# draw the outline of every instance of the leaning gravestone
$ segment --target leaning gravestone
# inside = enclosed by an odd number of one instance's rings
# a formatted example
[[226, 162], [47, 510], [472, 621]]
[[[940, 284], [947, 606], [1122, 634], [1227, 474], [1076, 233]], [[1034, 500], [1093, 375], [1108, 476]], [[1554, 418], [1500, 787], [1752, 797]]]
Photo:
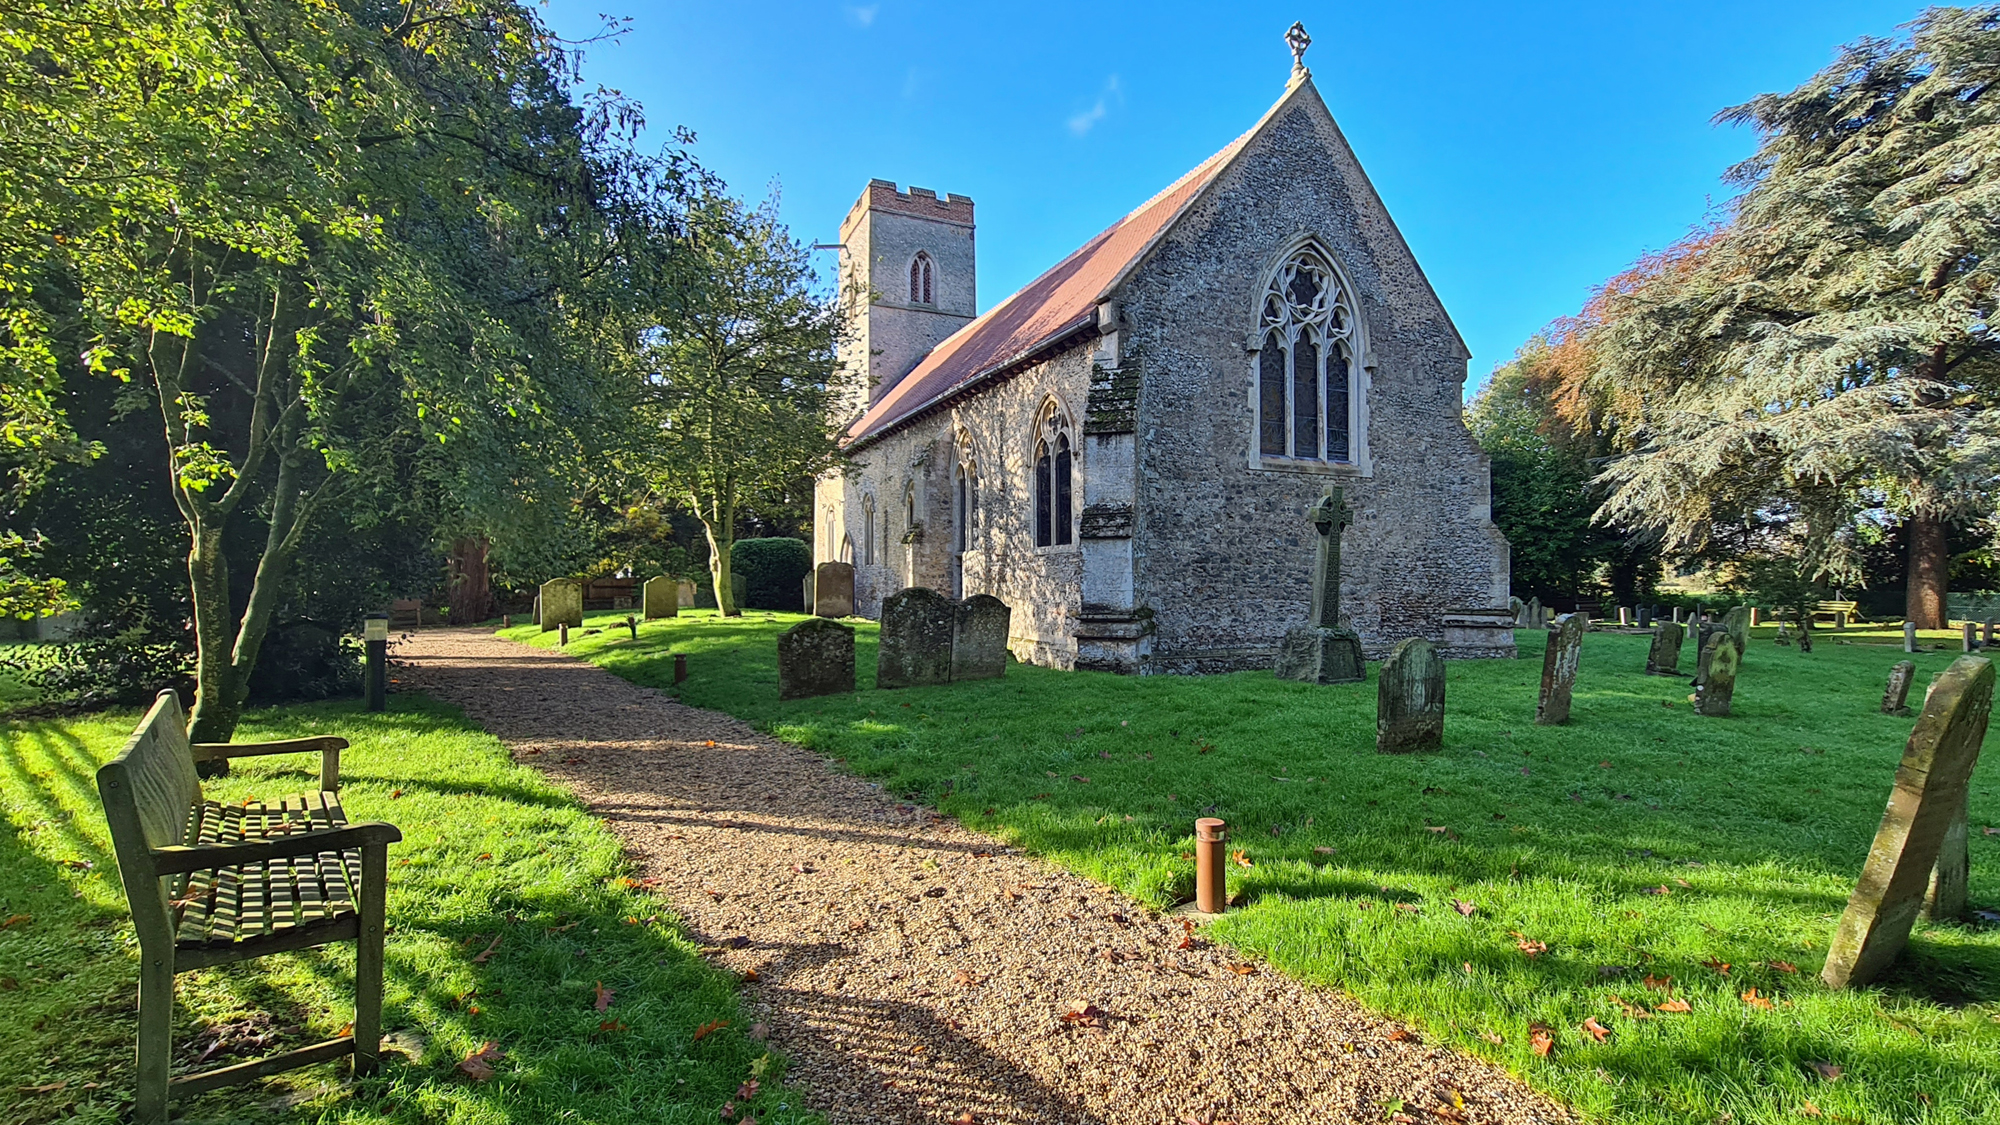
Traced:
[[1734, 643], [1740, 663], [1746, 654], [1749, 630], [1754, 618], [1754, 610], [1746, 606], [1736, 606], [1727, 611], [1722, 620], [1722, 625]]
[[1834, 989], [1869, 983], [1892, 963], [1905, 946], [1953, 823], [1965, 807], [1970, 780], [1990, 717], [1995, 676], [1991, 659], [1962, 655], [1934, 682], [1905, 748], [1884, 816], [1857, 884], [1833, 938], [1821, 979]]
[[1567, 722], [1571, 706], [1572, 694], [1580, 659], [1580, 651], [1587, 625], [1587, 615], [1574, 613], [1559, 619], [1558, 628], [1550, 634], [1545, 651], [1544, 663], [1535, 721], [1536, 725], [1560, 725]]
[[1740, 659], [1733, 642], [1726, 632], [1718, 631], [1710, 636], [1701, 657], [1705, 673], [1696, 688], [1695, 710], [1702, 715], [1713, 717], [1726, 717], [1730, 715], [1734, 686]]
[[1352, 523], [1353, 511], [1345, 503], [1343, 489], [1332, 487], [1305, 513], [1318, 534], [1308, 624], [1290, 627], [1282, 641], [1274, 667], [1276, 677], [1318, 684], [1362, 682], [1365, 672], [1358, 634], [1339, 620], [1340, 540], [1343, 530]]
[[1958, 812], [1951, 820], [1940, 847], [1940, 853], [1929, 883], [1922, 911], [1924, 917], [1935, 920], [1949, 920], [1961, 918], [1966, 912], [1969, 875], [1969, 823], [1967, 806], [1961, 802]]
[[1008, 652], [1007, 643], [1011, 621], [1011, 610], [1002, 600], [988, 594], [976, 594], [956, 604], [954, 608], [954, 626], [951, 663], [951, 679], [955, 682], [1004, 676]]
[[1517, 627], [1527, 627], [1526, 615], [1527, 605], [1519, 597], [1509, 596], [1509, 610], [1513, 619], [1513, 624]]
[[1378, 752], [1397, 753], [1441, 748], [1445, 698], [1445, 662], [1431, 643], [1418, 637], [1399, 642], [1381, 665], [1378, 682]]
[[679, 608], [677, 582], [668, 576], [657, 576], [646, 581], [641, 588], [642, 613], [645, 620], [677, 617]]
[[851, 563], [830, 561], [818, 564], [814, 572], [813, 612], [818, 616], [833, 618], [853, 615], [854, 587], [854, 568]]
[[957, 611], [952, 601], [936, 591], [921, 587], [910, 587], [883, 600], [876, 687], [885, 689], [948, 683], [951, 678]]
[[1646, 669], [1649, 674], [1673, 676], [1678, 674], [1678, 664], [1685, 630], [1675, 622], [1663, 619], [1656, 624]]
[[540, 609], [539, 624], [542, 632], [554, 631], [564, 624], [576, 629], [582, 626], [582, 585], [574, 580], [559, 579], [546, 582], [540, 587], [539, 601]]
[[1698, 688], [1706, 677], [1712, 650], [1709, 642], [1713, 637], [1722, 636], [1727, 639], [1727, 632], [1719, 625], [1703, 623], [1695, 626], [1695, 633], [1697, 660], [1694, 682]]
[[782, 701], [839, 693], [852, 693], [855, 689], [855, 629], [831, 620], [817, 617], [799, 623], [778, 637], [779, 696]]
[[1888, 677], [1880, 709], [1883, 714], [1898, 716], [1906, 716], [1911, 712], [1906, 701], [1915, 673], [1914, 662], [1904, 660], [1894, 665]]

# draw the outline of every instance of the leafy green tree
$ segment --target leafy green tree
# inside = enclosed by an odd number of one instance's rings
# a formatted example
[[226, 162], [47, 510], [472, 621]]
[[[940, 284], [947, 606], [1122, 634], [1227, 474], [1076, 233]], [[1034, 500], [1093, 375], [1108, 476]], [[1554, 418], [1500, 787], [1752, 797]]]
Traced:
[[714, 189], [691, 203], [684, 228], [671, 236], [677, 279], [638, 339], [638, 372], [630, 397], [634, 409], [622, 463], [660, 501], [683, 507], [700, 521], [707, 541], [709, 569], [722, 613], [738, 615], [731, 582], [731, 549], [746, 509], [762, 504], [781, 506], [803, 481], [840, 462], [831, 407], [847, 377], [834, 358], [841, 322], [834, 304], [816, 291], [808, 253], [778, 221], [774, 201], [752, 210]]
[[1621, 419], [1628, 456], [1608, 468], [1607, 519], [1657, 530], [1678, 550], [1701, 550], [1718, 535], [1749, 534], [1782, 541], [1813, 577], [1847, 579], [1856, 573], [1853, 528], [1870, 511], [1887, 511], [1905, 527], [1907, 617], [1923, 628], [1944, 625], [1949, 526], [1992, 519], [2000, 446], [2000, 337], [1991, 329], [2000, 261], [2000, 8], [1982, 6], [1926, 10], [1901, 40], [1863, 39], [1795, 91], [1764, 96], [1720, 114], [1719, 121], [1752, 125], [1762, 134], [1757, 153], [1730, 173], [1745, 189], [1725, 223], [1645, 262], [1605, 288], [1589, 331], [1596, 389]]

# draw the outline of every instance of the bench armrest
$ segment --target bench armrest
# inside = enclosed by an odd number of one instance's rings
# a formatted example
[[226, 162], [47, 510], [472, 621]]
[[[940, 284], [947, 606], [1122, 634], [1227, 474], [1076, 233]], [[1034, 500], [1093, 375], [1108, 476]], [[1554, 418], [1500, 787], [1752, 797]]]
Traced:
[[322, 756], [320, 789], [333, 792], [338, 789], [340, 751], [351, 744], [346, 739], [336, 736], [315, 736], [304, 738], [255, 743], [196, 743], [191, 746], [192, 757], [196, 762], [242, 757], [304, 752], [321, 752]]
[[167, 847], [152, 849], [150, 853], [155, 875], [162, 876], [258, 863], [357, 847], [382, 846], [400, 841], [402, 837], [399, 828], [385, 822], [361, 822], [337, 828], [298, 832], [238, 843]]

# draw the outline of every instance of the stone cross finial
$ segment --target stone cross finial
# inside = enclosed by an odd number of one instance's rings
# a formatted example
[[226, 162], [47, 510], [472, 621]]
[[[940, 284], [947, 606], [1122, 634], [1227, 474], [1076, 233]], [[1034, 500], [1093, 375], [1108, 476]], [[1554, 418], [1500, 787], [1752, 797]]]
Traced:
[[1315, 561], [1311, 624], [1321, 628], [1337, 628], [1339, 624], [1340, 562], [1340, 540], [1342, 532], [1353, 523], [1353, 511], [1345, 502], [1343, 489], [1329, 486], [1321, 498], [1307, 510], [1306, 515], [1320, 537]]
[[1311, 40], [1301, 22], [1295, 21], [1285, 34], [1285, 40], [1294, 58], [1293, 74], [1295, 78], [1310, 74], [1303, 62], [1304, 53], [1311, 44]]

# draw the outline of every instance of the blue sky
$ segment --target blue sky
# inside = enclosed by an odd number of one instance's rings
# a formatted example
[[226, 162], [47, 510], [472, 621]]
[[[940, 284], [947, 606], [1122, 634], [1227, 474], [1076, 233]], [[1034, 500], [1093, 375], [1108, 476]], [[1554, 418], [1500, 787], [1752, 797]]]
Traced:
[[839, 221], [871, 176], [971, 196], [977, 203], [980, 308], [987, 309], [1241, 133], [1280, 96], [1291, 62], [1281, 36], [1293, 19], [1302, 20], [1315, 41], [1306, 59], [1326, 100], [1474, 353], [1468, 392], [1542, 324], [1578, 309], [1593, 286], [1643, 253], [1673, 242], [1729, 196], [1720, 173], [1755, 147], [1750, 133], [1709, 123], [1716, 110], [1803, 81], [1855, 37], [1889, 35], [1921, 7], [1861, 0], [1742, 0], [1675, 4], [1229, 3], [919, 3], [914, 0], [744, 3], [548, 0], [547, 20], [572, 38], [594, 32], [604, 11], [630, 20], [620, 40], [588, 47], [587, 78], [644, 102], [655, 146], [677, 125], [694, 130], [698, 158], [748, 197], [780, 189], [784, 217], [799, 238], [833, 242]]

